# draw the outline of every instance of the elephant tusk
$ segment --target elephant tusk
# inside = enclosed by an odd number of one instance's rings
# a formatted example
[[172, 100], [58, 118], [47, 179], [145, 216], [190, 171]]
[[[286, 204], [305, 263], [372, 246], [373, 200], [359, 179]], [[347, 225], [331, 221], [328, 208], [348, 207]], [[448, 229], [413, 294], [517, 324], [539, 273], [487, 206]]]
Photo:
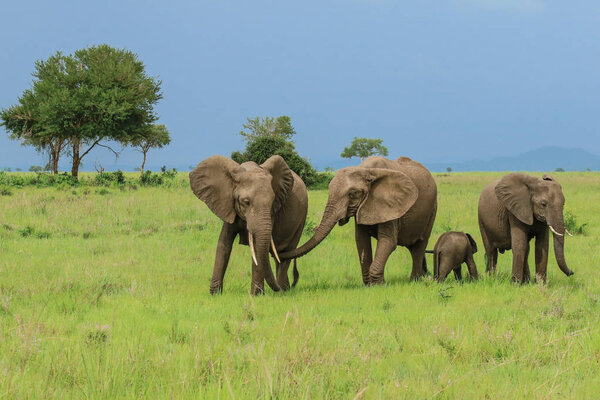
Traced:
[[271, 237], [271, 244], [275, 259], [277, 260], [277, 262], [281, 264], [281, 261], [276, 250], [276, 249], [272, 236]]
[[249, 238], [249, 245], [253, 261], [257, 266], [258, 264], [254, 248], [253, 237], [252, 233], [250, 232], [248, 232]]
[[558, 233], [553, 227], [549, 225], [550, 230], [556, 235], [561, 236], [563, 236], [563, 234]]
[[566, 228], [565, 231], [569, 236], [573, 237], [573, 236]]

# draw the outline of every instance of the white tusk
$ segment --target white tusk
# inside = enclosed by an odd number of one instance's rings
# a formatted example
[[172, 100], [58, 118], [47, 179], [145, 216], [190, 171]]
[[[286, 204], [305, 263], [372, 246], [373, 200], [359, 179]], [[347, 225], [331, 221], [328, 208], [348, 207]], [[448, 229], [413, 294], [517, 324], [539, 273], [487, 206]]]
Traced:
[[569, 236], [573, 237], [573, 236], [566, 228], [565, 231]]
[[551, 226], [549, 226], [549, 227], [554, 234], [559, 236], [563, 236], [564, 235], [559, 233]]
[[281, 261], [276, 250], [274, 242], [272, 236], [271, 238], [271, 244], [275, 259], [277, 260], [277, 262], [281, 264]]
[[248, 232], [249, 240], [249, 245], [252, 257], [253, 260], [256, 265], [258, 265], [257, 259], [255, 253], [253, 241], [253, 236], [251, 232]]

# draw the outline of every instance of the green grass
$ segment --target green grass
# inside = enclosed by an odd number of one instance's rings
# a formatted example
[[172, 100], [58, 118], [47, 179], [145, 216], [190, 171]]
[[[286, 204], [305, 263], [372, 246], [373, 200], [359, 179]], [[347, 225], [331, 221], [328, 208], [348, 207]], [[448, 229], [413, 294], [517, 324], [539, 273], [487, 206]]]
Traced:
[[[585, 228], [585, 234], [566, 239], [566, 258], [575, 276], [566, 278], [550, 258], [547, 286], [510, 284], [511, 252], [499, 256], [498, 275], [460, 284], [451, 275], [443, 286], [428, 279], [409, 283], [410, 259], [408, 251], [399, 247], [386, 266], [386, 287], [363, 288], [353, 237], [353, 224], [337, 227], [321, 245], [298, 262], [301, 277], [297, 288], [283, 294], [270, 292], [257, 298], [250, 297], [250, 260], [248, 247], [235, 245], [222, 295], [211, 297], [208, 293], [216, 242], [221, 223], [186, 187], [144, 188], [133, 190], [78, 188], [11, 189], [11, 195], [0, 196], [0, 398], [352, 398], [359, 393], [361, 398], [594, 398], [600, 393], [600, 223], [600, 173], [555, 173], [564, 189], [568, 209]], [[483, 173], [438, 175], [439, 209], [429, 249], [442, 232], [452, 229], [472, 232], [481, 250], [475, 255], [480, 275], [484, 275], [484, 257], [476, 217], [477, 198], [484, 185], [502, 174]], [[310, 191], [309, 221], [318, 223], [327, 195], [326, 191]]]

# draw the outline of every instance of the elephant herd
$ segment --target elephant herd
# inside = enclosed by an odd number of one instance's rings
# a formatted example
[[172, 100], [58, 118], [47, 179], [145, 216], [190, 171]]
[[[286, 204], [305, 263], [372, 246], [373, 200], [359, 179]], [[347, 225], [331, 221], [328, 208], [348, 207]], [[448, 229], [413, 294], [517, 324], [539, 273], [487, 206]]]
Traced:
[[[472, 280], [478, 277], [473, 255], [477, 250], [476, 242], [470, 234], [461, 232], [447, 232], [441, 236], [432, 251], [426, 250], [437, 212], [437, 188], [433, 176], [423, 165], [406, 157], [401, 157], [394, 161], [378, 156], [369, 157], [358, 166], [339, 169], [329, 184], [328, 200], [321, 221], [308, 241], [297, 248], [303, 231], [308, 207], [307, 189], [301, 178], [290, 169], [282, 157], [273, 156], [260, 165], [253, 162], [238, 163], [226, 157], [216, 155], [203, 160], [190, 174], [190, 188], [223, 222], [218, 242], [210, 290], [211, 295], [221, 292], [234, 240], [239, 234], [239, 243], [249, 246], [252, 259], [251, 295], [264, 293], [264, 280], [275, 291], [290, 289], [288, 274], [290, 263], [294, 260], [292, 287], [299, 279], [296, 259], [310, 252], [329, 234], [336, 224], [343, 225], [355, 217], [355, 237], [363, 283], [367, 285], [383, 284], [386, 261], [397, 246], [407, 247], [412, 257], [411, 279], [418, 279], [427, 273], [426, 252], [434, 255], [434, 278], [442, 282], [451, 271], [461, 280], [461, 264], [466, 263]], [[553, 232], [555, 255], [560, 268], [568, 277], [574, 273], [567, 267], [564, 256], [564, 233], [568, 234], [563, 221], [564, 196], [560, 185], [549, 174], [540, 179], [521, 173], [511, 173], [485, 187], [479, 199], [478, 219], [486, 257], [486, 272], [493, 273], [496, 268], [498, 251], [513, 250], [512, 280], [522, 284], [530, 279], [528, 257], [530, 240], [535, 237], [535, 280], [545, 282], [549, 243], [549, 229]], [[276, 260], [276, 274], [271, 270], [270, 255]], [[371, 243], [372, 236], [378, 241], [374, 255]]]

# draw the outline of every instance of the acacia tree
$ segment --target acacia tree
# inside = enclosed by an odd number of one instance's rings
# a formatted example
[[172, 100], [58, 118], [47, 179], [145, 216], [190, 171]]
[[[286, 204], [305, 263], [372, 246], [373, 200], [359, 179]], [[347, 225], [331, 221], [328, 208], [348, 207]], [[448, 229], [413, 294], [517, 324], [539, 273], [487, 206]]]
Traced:
[[349, 159], [353, 157], [360, 157], [361, 162], [367, 157], [374, 155], [388, 156], [388, 149], [382, 144], [384, 140], [380, 139], [360, 138], [354, 136], [354, 139], [349, 147], [345, 147], [341, 154], [341, 157]]
[[141, 173], [143, 176], [148, 151], [153, 148], [161, 148], [169, 144], [171, 141], [170, 135], [165, 125], [161, 124], [155, 124], [150, 127], [150, 134], [135, 137], [130, 140], [129, 144], [144, 155], [141, 167]]
[[1, 112], [2, 123], [14, 138], [22, 139], [25, 131], [30, 144], [43, 143], [61, 139], [68, 143], [72, 160], [72, 175], [76, 178], [83, 158], [95, 147], [110, 148], [106, 142], [113, 141], [128, 143], [132, 137], [150, 135], [150, 126], [158, 119], [152, 107], [163, 97], [160, 91], [161, 82], [147, 75], [143, 64], [134, 53], [123, 49], [115, 49], [105, 44], [78, 50], [71, 55], [63, 55], [60, 51], [46, 60], [36, 61], [32, 88], [25, 91], [19, 99], [19, 104]]

